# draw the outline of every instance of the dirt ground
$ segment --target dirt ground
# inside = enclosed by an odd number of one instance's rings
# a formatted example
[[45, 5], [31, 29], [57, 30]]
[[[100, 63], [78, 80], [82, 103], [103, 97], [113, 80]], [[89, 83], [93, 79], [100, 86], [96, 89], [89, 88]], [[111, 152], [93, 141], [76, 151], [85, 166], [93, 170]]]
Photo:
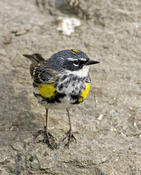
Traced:
[[[0, 175], [27, 175], [31, 174], [38, 175], [95, 175], [141, 175], [141, 57], [141, 1], [139, 0], [82, 0], [72, 0], [68, 1], [62, 0], [5, 0], [0, 2], [0, 106]], [[34, 138], [36, 132], [44, 127], [45, 110], [42, 106], [38, 104], [32, 93], [32, 83], [29, 71], [29, 61], [21, 55], [25, 54], [40, 53], [47, 59], [54, 53], [63, 49], [73, 49], [81, 50], [87, 53], [89, 57], [95, 60], [99, 60], [100, 64], [92, 67], [90, 72], [92, 83], [91, 91], [89, 96], [85, 102], [70, 111], [74, 134], [77, 139], [77, 143], [72, 143], [67, 150], [61, 142], [59, 149], [53, 150], [50, 149], [40, 141], [43, 137]], [[64, 136], [68, 129], [68, 122], [65, 110], [49, 110], [49, 130], [59, 140]], [[57, 30], [58, 23], [57, 22], [58, 17], [75, 17], [81, 21], [81, 25], [68, 37]]]

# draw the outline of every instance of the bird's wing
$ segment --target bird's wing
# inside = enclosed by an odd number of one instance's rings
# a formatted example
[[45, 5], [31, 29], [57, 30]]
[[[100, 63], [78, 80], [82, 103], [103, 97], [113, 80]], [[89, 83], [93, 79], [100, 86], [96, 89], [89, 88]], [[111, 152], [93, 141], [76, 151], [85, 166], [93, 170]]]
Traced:
[[35, 83], [40, 84], [52, 83], [55, 82], [58, 77], [58, 73], [54, 70], [53, 70], [46, 66], [42, 63], [40, 64], [35, 64], [37, 65], [31, 64], [30, 68], [30, 72], [33, 79]]
[[37, 53], [35, 53], [31, 55], [24, 54], [23, 56], [24, 56], [30, 60], [32, 62], [30, 66], [30, 73], [34, 81], [34, 83], [38, 84], [49, 83], [53, 82], [57, 79], [58, 73], [54, 70], [50, 69], [47, 63], [43, 57], [41, 57], [43, 56]]

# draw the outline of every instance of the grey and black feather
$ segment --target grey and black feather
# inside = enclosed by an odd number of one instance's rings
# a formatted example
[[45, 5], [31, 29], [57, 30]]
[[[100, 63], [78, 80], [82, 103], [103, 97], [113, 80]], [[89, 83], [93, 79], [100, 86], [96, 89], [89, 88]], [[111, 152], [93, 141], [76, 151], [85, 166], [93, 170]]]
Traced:
[[36, 54], [28, 55], [24, 54], [23, 56], [27, 57], [32, 63], [31, 62], [30, 69], [30, 73], [34, 81], [34, 83], [40, 84], [49, 83], [51, 81], [56, 81], [57, 77], [57, 73], [56, 71], [49, 68], [46, 61], [45, 60], [40, 54], [34, 53]]

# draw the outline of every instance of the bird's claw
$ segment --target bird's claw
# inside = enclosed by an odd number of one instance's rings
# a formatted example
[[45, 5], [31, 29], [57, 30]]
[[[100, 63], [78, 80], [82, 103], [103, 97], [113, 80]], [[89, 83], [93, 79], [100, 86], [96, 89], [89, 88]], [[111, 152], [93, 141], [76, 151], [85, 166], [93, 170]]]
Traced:
[[35, 136], [36, 139], [39, 135], [42, 135], [43, 136], [43, 140], [38, 141], [46, 144], [47, 144], [47, 146], [51, 149], [57, 149], [58, 147], [57, 143], [56, 142], [57, 139], [50, 133], [44, 129], [45, 130], [39, 130], [37, 134]]
[[73, 142], [77, 142], [77, 141], [72, 132], [71, 131], [70, 129], [66, 134], [66, 136], [61, 140], [63, 141], [67, 139], [67, 144], [66, 142], [65, 147], [69, 147], [70, 143]]

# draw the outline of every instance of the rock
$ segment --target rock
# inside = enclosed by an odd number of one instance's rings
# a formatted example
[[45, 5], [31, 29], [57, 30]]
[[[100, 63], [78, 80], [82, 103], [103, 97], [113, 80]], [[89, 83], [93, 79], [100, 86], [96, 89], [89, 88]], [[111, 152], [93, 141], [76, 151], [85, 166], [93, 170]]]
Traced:
[[[140, 117], [141, 111], [141, 85], [140, 81], [141, 69], [140, 47], [141, 43], [141, 28], [140, 19], [141, 0], [136, 0], [132, 1], [126, 0], [106, 0], [87, 0], [72, 0], [68, 1], [62, 0], [35, 0], [26, 1], [20, 0], [4, 1], [0, 1], [0, 29], [1, 33], [0, 56], [0, 138], [0, 174], [7, 175], [24, 175], [33, 174], [40, 175], [44, 174], [65, 175], [75, 174], [80, 175], [107, 175], [111, 174], [126, 175], [132, 174], [140, 175], [141, 169], [141, 121]], [[82, 50], [87, 53], [90, 58], [95, 60], [99, 60], [101, 64], [91, 67], [90, 74], [92, 83], [90, 94], [85, 102], [70, 111], [73, 133], [78, 142], [72, 142], [68, 149], [64, 146], [66, 142], [62, 141], [68, 130], [68, 121], [65, 109], [63, 110], [49, 110], [49, 120], [48, 127], [49, 131], [56, 139], [58, 145], [57, 149], [51, 150], [42, 140], [44, 139], [43, 135], [36, 136], [39, 130], [43, 130], [45, 123], [45, 110], [42, 106], [38, 104], [32, 93], [32, 79], [29, 73], [29, 61], [22, 56], [24, 54], [41, 53], [47, 59], [54, 53], [60, 50], [69, 48]], [[81, 24], [77, 31], [68, 36], [60, 34], [56, 29], [57, 27], [56, 20], [59, 16], [66, 18], [74, 18], [81, 19]], [[15, 30], [15, 34], [10, 32]]]
[[2, 56], [6, 56], [6, 52], [5, 49], [0, 49], [0, 55]]
[[16, 151], [21, 152], [25, 151], [24, 150], [24, 143], [20, 142], [16, 142], [10, 146]]
[[11, 43], [12, 39], [12, 37], [9, 33], [5, 35], [3, 35], [3, 44], [7, 44], [6, 45]]
[[67, 36], [72, 35], [70, 34], [74, 32], [76, 27], [80, 26], [80, 24], [81, 24], [79, 19], [75, 18], [62, 17], [58, 17], [57, 21], [58, 23], [58, 25], [57, 30], [62, 32], [64, 35], [69, 35]]

